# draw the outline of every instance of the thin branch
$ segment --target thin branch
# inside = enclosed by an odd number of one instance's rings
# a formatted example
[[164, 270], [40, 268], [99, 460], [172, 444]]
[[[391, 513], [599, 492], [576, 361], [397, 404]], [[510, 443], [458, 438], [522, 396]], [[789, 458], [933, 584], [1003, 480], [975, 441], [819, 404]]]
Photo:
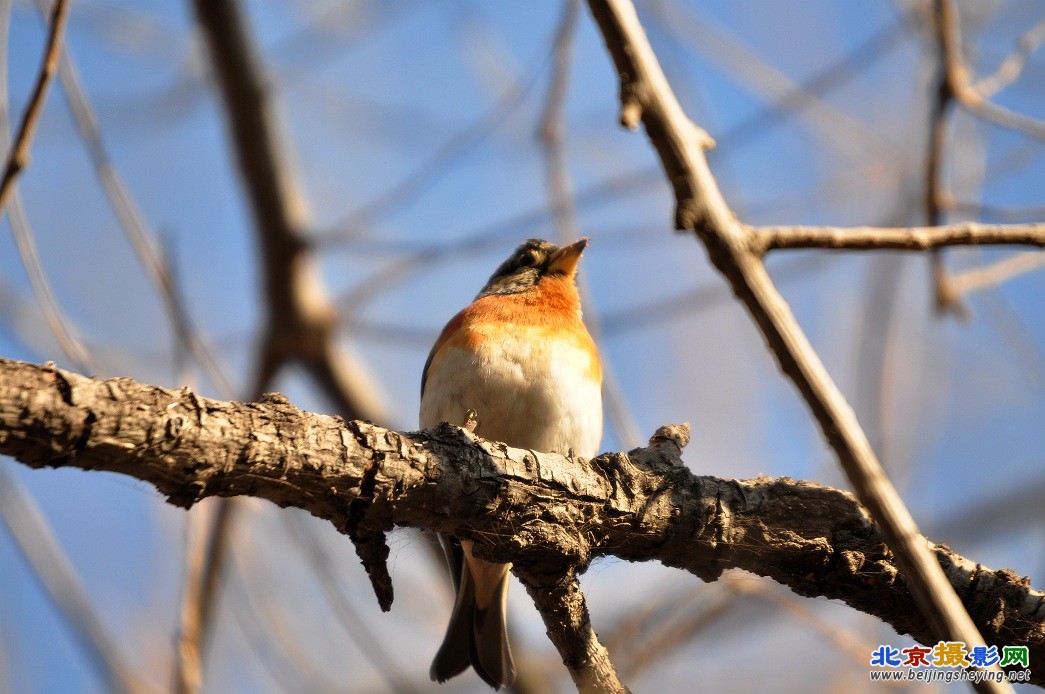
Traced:
[[1040, 388], [1045, 382], [1045, 348], [1035, 331], [1030, 328], [1006, 294], [996, 287], [982, 293], [981, 300], [985, 306], [984, 313], [994, 332], [1005, 339], [1005, 344], [1022, 364], [1022, 369], [1030, 383]]
[[449, 171], [451, 165], [491, 136], [513, 113], [519, 109], [537, 84], [549, 57], [544, 55], [528, 81], [515, 85], [499, 98], [488, 111], [473, 123], [467, 125], [451, 137], [413, 172], [332, 226], [331, 230], [321, 234], [316, 243], [325, 247], [350, 241], [370, 226], [380, 221], [430, 188], [438, 179]]
[[1045, 41], [1045, 19], [1038, 22], [1020, 36], [1016, 43], [1016, 49], [1001, 62], [995, 72], [978, 80], [971, 88], [985, 98], [989, 98], [1014, 82], [1020, 77], [1030, 55], [1036, 51]]
[[[406, 257], [365, 279], [338, 300], [338, 306], [350, 306], [357, 310], [382, 292], [424, 270], [430, 271], [434, 263], [457, 259], [466, 253], [477, 253], [499, 247], [501, 239], [534, 235], [534, 230], [545, 224], [555, 211], [543, 207], [506, 220], [492, 223], [449, 243], [434, 244], [426, 243], [419, 248], [417, 242], [367, 240], [367, 249], [409, 253]], [[823, 95], [840, 88], [859, 73], [857, 68], [870, 66], [901, 43], [906, 34], [904, 20], [899, 18], [891, 25], [887, 26], [842, 58], [790, 89], [783, 89], [775, 100], [765, 104], [756, 112], [725, 131], [718, 139], [721, 145], [729, 144], [734, 150], [764, 134], [767, 128], [781, 123], [817, 102], [809, 100], [809, 95]], [[640, 193], [663, 184], [656, 175], [657, 169], [645, 166], [638, 170], [616, 175], [582, 189], [574, 195], [573, 204], [578, 209], [628, 193]]]
[[322, 545], [315, 532], [310, 529], [298, 514], [289, 514], [288, 527], [295, 546], [302, 552], [306, 560], [312, 568], [314, 577], [319, 584], [328, 603], [350, 639], [364, 657], [365, 661], [379, 674], [390, 692], [413, 692], [417, 689], [410, 684], [394, 658], [374, 635], [372, 627], [368, 626], [342, 590], [330, 555]]
[[[714, 308], [733, 299], [728, 287], [717, 282], [705, 284], [664, 299], [659, 299], [606, 314], [602, 319], [603, 331], [608, 335], [626, 334]], [[833, 256], [826, 254], [804, 254], [786, 259], [775, 267], [772, 273], [778, 285], [789, 284], [797, 280], [814, 277], [831, 264]]]
[[[308, 215], [304, 196], [292, 174], [274, 105], [252, 38], [232, 0], [192, 0], [212, 56], [217, 85], [228, 118], [234, 153], [243, 176], [261, 244], [265, 302], [269, 320], [262, 342], [261, 373], [272, 375], [288, 360], [301, 360], [328, 393], [337, 393], [335, 400], [346, 417], [384, 419], [385, 408], [366, 374], [347, 353], [334, 347], [335, 311], [331, 305], [305, 236]], [[255, 385], [263, 388], [267, 377]]]
[[[61, 350], [78, 369], [91, 372], [97, 371], [87, 350], [79, 339], [59, 306], [50, 282], [42, 265], [35, 239], [17, 189], [11, 188], [9, 218], [21, 262], [30, 281], [33, 293], [48, 325]], [[5, 149], [9, 138], [8, 129], [8, 113], [9, 109], [7, 63], [0, 72], [0, 141]], [[0, 55], [7, 55], [9, 27], [10, 3], [3, 3], [3, 27], [0, 33]]]
[[920, 251], [950, 246], [973, 245], [1025, 245], [1045, 247], [1045, 223], [1007, 225], [972, 222], [962, 222], [944, 226], [895, 228], [883, 227], [778, 226], [754, 227], [752, 244], [755, 251], [760, 254], [776, 249], [815, 248], [829, 250], [887, 250]]
[[973, 114], [1006, 128], [1019, 131], [1038, 139], [1045, 139], [1045, 121], [1038, 120], [1010, 110], [999, 105], [990, 100], [985, 93], [978, 91], [973, 84], [973, 78], [963, 56], [961, 31], [959, 14], [953, 0], [937, 0], [937, 14], [946, 47], [946, 77], [949, 88], [959, 103]]
[[[231, 546], [233, 560], [228, 568], [240, 589], [232, 592], [230, 604], [239, 627], [255, 651], [259, 661], [270, 672], [283, 691], [304, 691], [322, 693], [342, 692], [344, 687], [327, 680], [305, 650], [307, 645], [295, 637], [277, 606], [286, 602], [278, 597], [269, 585], [263, 583], [262, 578], [271, 575], [269, 568], [260, 563], [253, 539]], [[260, 503], [246, 505], [248, 509], [261, 507]]]
[[[670, 296], [603, 314], [600, 318], [602, 335], [608, 337], [629, 334], [646, 328], [676, 321], [727, 303], [732, 299], [729, 288], [719, 283], [709, 283]], [[435, 326], [427, 327], [352, 317], [347, 317], [345, 322], [357, 337], [407, 346], [411, 348], [427, 350], [438, 335], [439, 328]], [[772, 272], [781, 286], [803, 279], [809, 279], [828, 266], [838, 257], [830, 254], [803, 254], [780, 263]]]
[[[169, 267], [166, 263], [155, 235], [149, 227], [109, 156], [103, 141], [97, 117], [80, 82], [75, 65], [66, 50], [61, 56], [57, 67], [59, 80], [81, 138], [104, 191], [123, 230], [157, 292], [176, 332], [188, 337], [192, 352], [213, 385], [222, 393], [232, 393], [231, 381], [227, 374], [228, 370], [199, 334], [186, 305], [174, 290], [174, 281]], [[41, 13], [46, 13], [48, 0], [37, 0], [37, 6]]]
[[[783, 91], [777, 99], [765, 104], [756, 112], [727, 129], [718, 139], [720, 144], [739, 148], [760, 136], [770, 127], [779, 124], [807, 106], [809, 94], [824, 95], [842, 87], [859, 74], [859, 68], [870, 67], [902, 43], [906, 33], [906, 23], [899, 16], [894, 23], [883, 28], [848, 54], [802, 81], [792, 89]], [[555, 211], [542, 207], [504, 221], [497, 222], [468, 234], [455, 242], [438, 244], [424, 243], [420, 248], [415, 241], [379, 240], [369, 239], [365, 241], [367, 250], [414, 253], [431, 262], [454, 257], [456, 251], [489, 249], [495, 245], [487, 240], [530, 235], [532, 230], [546, 223]], [[619, 197], [622, 193], [646, 191], [660, 182], [656, 180], [657, 169], [645, 166], [640, 169], [615, 175], [584, 188], [574, 195], [574, 208], [579, 208]], [[366, 285], [384, 278], [383, 273], [367, 279]], [[356, 246], [365, 242], [357, 239]]]
[[201, 691], [203, 682], [204, 660], [213, 622], [212, 616], [224, 571], [235, 514], [235, 505], [223, 499], [214, 505], [210, 514], [203, 516], [198, 511], [190, 517], [186, 534], [186, 572], [173, 670], [172, 691], [178, 694], [187, 694]]
[[[925, 167], [924, 213], [926, 226], [938, 227], [943, 221], [948, 199], [943, 182], [944, 154], [947, 142], [946, 125], [955, 100], [955, 75], [950, 67], [952, 54], [954, 50], [952, 34], [946, 29], [953, 9], [946, 0], [935, 0], [933, 22], [936, 36], [938, 60], [938, 74], [935, 92], [930, 110]], [[947, 311], [952, 311], [961, 316], [967, 315], [967, 309], [954, 295], [948, 282], [942, 249], [934, 247], [928, 256], [936, 311], [941, 314]]]
[[11, 148], [7, 155], [2, 180], [0, 180], [0, 216], [6, 206], [16, 180], [22, 171], [29, 163], [31, 143], [43, 109], [48, 89], [58, 67], [64, 33], [69, 11], [69, 0], [56, 0], [50, 13], [48, 38], [35, 85]]
[[1045, 252], [1028, 252], [1014, 254], [990, 264], [948, 276], [948, 282], [957, 296], [964, 296], [976, 291], [990, 287], [995, 287], [1017, 276], [1045, 268]]
[[[809, 605], [792, 594], [785, 593], [764, 582], [729, 573], [717, 584], [721, 589], [708, 595], [709, 585], [691, 593], [707, 597], [695, 613], [678, 615], [685, 606], [687, 596], [669, 596], [664, 599], [664, 614], [658, 614], [656, 621], [662, 625], [661, 629], [648, 635], [637, 633], [628, 635], [631, 648], [630, 658], [620, 669], [630, 678], [637, 675], [705, 633], [721, 619], [742, 605], [750, 608], [752, 602], [751, 597], [757, 597], [780, 607], [825, 636], [830, 647], [836, 648], [862, 668], [866, 667], [868, 655], [875, 646], [866, 644], [856, 635], [823, 619]], [[769, 616], [760, 611], [757, 619], [764, 625]]]
[[[801, 622], [805, 623], [821, 634], [832, 648], [839, 650], [860, 668], [866, 668], [868, 661], [868, 654], [872, 653], [875, 645], [860, 638], [855, 634], [828, 621], [821, 616], [805, 602], [797, 600], [794, 596], [780, 591], [763, 582], [731, 580], [727, 583], [734, 593], [744, 596], [756, 596], [772, 603], [792, 614]], [[903, 687], [902, 683], [891, 683], [895, 686]]]
[[62, 351], [77, 368], [93, 373], [98, 373], [98, 368], [84, 343], [77, 337], [74, 329], [67, 319], [55, 297], [43, 266], [37, 246], [36, 236], [32, 232], [20, 195], [17, 190], [11, 195], [8, 216], [22, 266], [29, 277], [29, 282], [52, 335]]
[[[96, 612], [75, 571], [55, 539], [43, 516], [28, 494], [4, 468], [0, 465], [0, 516], [46, 592], [77, 635], [93, 666], [112, 691], [133, 692], [141, 686], [130, 673], [117, 644]], [[69, 327], [55, 299], [39, 258], [34, 238], [14, 187], [16, 179], [29, 162], [31, 144], [44, 104], [49, 86], [57, 69], [69, 8], [69, 0], [57, 0], [50, 12], [48, 40], [37, 81], [9, 154], [0, 186], [0, 215], [10, 200], [10, 221], [20, 256], [39, 304], [60, 347], [73, 362], [89, 368], [92, 362], [88, 353]], [[0, 137], [7, 140], [7, 78], [5, 66], [0, 93]], [[9, 4], [5, 3], [3, 21], [3, 42], [6, 54]]]
[[[338, 298], [338, 305], [345, 309], [352, 308], [357, 312], [383, 292], [423, 271], [432, 272], [435, 263], [456, 260], [502, 247], [507, 241], [533, 234], [554, 218], [554, 210], [549, 211], [546, 204], [505, 220], [499, 220], [469, 232], [455, 240], [436, 244], [426, 243], [417, 248], [415, 243], [404, 249], [401, 244], [392, 245], [389, 250], [404, 251], [408, 254], [367, 277]], [[662, 184], [655, 177], [655, 169], [646, 168], [608, 177], [573, 195], [574, 208], [592, 205], [626, 195], [650, 190]]]
[[876, 129], [825, 100], [792, 79], [722, 28], [715, 27], [708, 17], [697, 18], [693, 11], [683, 3], [655, 0], [647, 3], [654, 17], [659, 16], [661, 28], [701, 55], [736, 83], [760, 99], [771, 104], [770, 109], [778, 113], [783, 105], [794, 106], [796, 114], [809, 123], [811, 133], [825, 141], [827, 145], [851, 159], [861, 159], [869, 147], [894, 161], [901, 156], [896, 147]]
[[[680, 647], [706, 631], [738, 605], [735, 593], [728, 589], [716, 593], [702, 606], [696, 614], [689, 615], [676, 623], [666, 623], [661, 630], [647, 636], [643, 635], [631, 642], [629, 659], [621, 666], [621, 670], [630, 680], [659, 661], [669, 656]], [[724, 579], [726, 586], [733, 582]], [[673, 612], [677, 612], [679, 606], [675, 605]]]
[[1018, 222], [1033, 218], [1045, 218], [1045, 206], [1013, 207], [1005, 207], [962, 201], [950, 201], [947, 206], [949, 210], [968, 215], [974, 215], [982, 221], [986, 218], [992, 218], [1002, 221]]
[[[723, 151], [728, 146], [732, 152], [750, 141], [763, 136], [772, 127], [786, 122], [793, 117], [811, 109], [821, 108], [825, 102], [823, 98], [870, 71], [873, 66], [903, 44], [910, 35], [906, 19], [901, 13], [894, 20], [854, 47], [852, 51], [788, 89], [781, 90], [758, 110], [729, 128], [716, 138]], [[821, 119], [812, 116], [811, 121], [816, 124]]]
[[[384, 405], [368, 375], [351, 354], [335, 345], [336, 313], [323, 286], [315, 259], [305, 238], [308, 215], [304, 194], [294, 177], [278, 125], [278, 118], [263, 66], [244, 18], [233, 0], [194, 0], [193, 6], [208, 45], [219, 94], [227, 116], [232, 146], [252, 209], [261, 249], [267, 323], [261, 343], [252, 397], [258, 398], [288, 361], [300, 361], [344, 417], [384, 419]], [[209, 573], [221, 572], [221, 561], [208, 566]]]
[[[538, 136], [544, 152], [546, 186], [548, 190], [549, 204], [555, 223], [557, 241], [564, 245], [577, 239], [580, 235], [576, 221], [572, 189], [567, 162], [565, 106], [580, 0], [565, 0], [563, 13], [554, 44], [554, 63], [551, 82], [538, 129]], [[641, 436], [633, 414], [630, 409], [612, 364], [603, 354], [603, 396], [608, 416], [618, 440], [626, 450], [641, 445]], [[597, 343], [601, 342], [602, 326], [593, 303], [591, 287], [584, 275], [580, 275], [577, 282], [588, 329]]]
[[[714, 141], [686, 116], [666, 79], [630, 0], [588, 0], [620, 78], [621, 124], [635, 129], [641, 120], [676, 191], [676, 228], [693, 230], [705, 244], [712, 262], [727, 279], [752, 316], [784, 371], [795, 383], [836, 454], [859, 499], [868, 507], [897, 559], [923, 613], [941, 639], [964, 641], [971, 648], [984, 641], [920, 534], [914, 520], [882, 468], [852, 410], [830, 376], [766, 271], [758, 248], [767, 237], [740, 223], [727, 205], [710, 170], [704, 152]], [[978, 685], [985, 691], [1006, 691], [989, 683]], [[1045, 225], [1038, 230], [1045, 241]]]
[[[569, 632], [586, 632], [580, 596], [571, 589], [572, 577], [597, 557], [613, 555], [631, 561], [657, 560], [711, 582], [729, 568], [740, 568], [778, 581], [800, 595], [840, 599], [925, 643], [935, 644], [939, 637], [916, 606], [910, 574], [904, 573], [865, 511], [849, 493], [787, 479], [726, 480], [693, 474], [680, 458], [688, 437], [685, 427], [662, 427], [644, 449], [606, 454], [588, 461], [487, 443], [447, 423], [426, 432], [398, 433], [369, 423], [303, 412], [281, 397], [250, 403], [211, 400], [186, 389], [168, 390], [122, 378], [102, 381], [59, 369], [0, 359], [0, 451], [31, 467], [66, 467], [116, 472], [150, 483], [174, 505], [189, 507], [205, 497], [249, 494], [285, 506], [297, 506], [350, 535], [354, 524], [365, 524], [373, 531], [406, 525], [471, 539], [477, 556], [488, 561], [512, 562], [529, 586], [549, 588], [543, 614], [565, 616]], [[1028, 645], [1034, 682], [1045, 682], [1045, 595], [1010, 570], [994, 571], [923, 539], [923, 546], [951, 588], [958, 586], [991, 644]], [[597, 655], [594, 642], [586, 637], [560, 653], [578, 667], [578, 643], [591, 658]]]
[[30, 496], [4, 466], [0, 464], [0, 520], [5, 525], [18, 549], [23, 555], [48, 596], [66, 620], [82, 646], [91, 665], [111, 692], [129, 693], [142, 690], [144, 683], [138, 681], [131, 673], [120, 650], [119, 644], [95, 609], [90, 597], [51, 531], [43, 515]]

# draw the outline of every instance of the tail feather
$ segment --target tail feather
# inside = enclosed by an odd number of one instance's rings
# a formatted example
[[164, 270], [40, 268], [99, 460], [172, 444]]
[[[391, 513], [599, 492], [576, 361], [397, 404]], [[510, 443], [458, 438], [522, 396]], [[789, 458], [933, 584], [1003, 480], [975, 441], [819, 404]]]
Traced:
[[509, 575], [506, 571], [495, 591], [495, 601], [485, 610], [475, 607], [472, 622], [472, 639], [470, 645], [471, 664], [482, 679], [496, 689], [513, 683], [515, 678], [515, 667], [508, 641], [506, 623], [506, 605]]
[[441, 683], [459, 674], [471, 665], [479, 676], [494, 689], [514, 683], [515, 668], [507, 638], [506, 613], [509, 573], [505, 570], [492, 591], [492, 599], [484, 610], [477, 606], [475, 578], [464, 561], [464, 551], [456, 541], [441, 536], [440, 540], [446, 553], [457, 588], [457, 595], [452, 615], [442, 644], [433, 661], [430, 671], [430, 679]]
[[473, 616], [475, 611], [474, 582], [466, 570], [458, 589], [457, 596], [451, 618], [441, 646], [434, 659], [430, 669], [430, 678], [434, 681], [441, 683], [465, 671], [474, 659], [471, 654]]

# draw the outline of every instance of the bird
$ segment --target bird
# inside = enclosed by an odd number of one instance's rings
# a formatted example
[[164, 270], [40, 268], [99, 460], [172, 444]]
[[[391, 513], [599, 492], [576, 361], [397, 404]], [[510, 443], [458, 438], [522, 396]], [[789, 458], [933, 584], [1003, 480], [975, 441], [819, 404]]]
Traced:
[[[446, 422], [460, 426], [474, 414], [476, 435], [514, 447], [591, 458], [597, 454], [602, 434], [602, 371], [598, 350], [584, 323], [576, 280], [578, 264], [589, 241], [587, 237], [561, 247], [541, 239], [527, 239], [496, 269], [474, 300], [447, 323], [431, 350], [422, 373], [420, 423], [424, 429]], [[512, 685], [516, 674], [506, 629], [506, 606], [510, 564], [491, 563], [474, 556], [470, 540], [439, 535], [457, 594], [445, 636], [430, 669], [431, 680], [442, 683], [471, 667], [493, 689]]]

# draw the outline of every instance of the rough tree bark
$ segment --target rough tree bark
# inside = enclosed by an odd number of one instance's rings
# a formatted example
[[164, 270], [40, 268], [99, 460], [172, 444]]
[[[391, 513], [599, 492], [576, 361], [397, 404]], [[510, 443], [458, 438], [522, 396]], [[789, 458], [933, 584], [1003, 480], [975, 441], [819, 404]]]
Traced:
[[[577, 659], [606, 657], [587, 620], [582, 596], [569, 605], [575, 578], [597, 557], [611, 555], [633, 561], [660, 561], [711, 582], [733, 567], [769, 577], [803, 596], [837, 598], [926, 644], [936, 643], [876, 526], [848, 492], [785, 478], [734, 480], [694, 475], [680, 460], [689, 435], [686, 426], [663, 426], [644, 449], [600, 455], [590, 461], [505, 447], [449, 425], [422, 432], [396, 432], [365, 422], [301, 411], [277, 393], [252, 404], [205, 399], [188, 389], [170, 390], [123, 379], [96, 380], [56, 368], [0, 359], [0, 451], [31, 467], [69, 467], [126, 474], [154, 485], [173, 504], [187, 508], [207, 496], [249, 495], [306, 510], [347, 534], [383, 533], [401, 524], [472, 539], [479, 557], [511, 563], [532, 592], [552, 586], [564, 600], [543, 610], [553, 642], [562, 635], [547, 616], [556, 610], [572, 610], [560, 627], [591, 638], [578, 648]], [[1010, 570], [992, 570], [936, 544], [932, 552], [989, 644], [1029, 646], [1034, 683], [1045, 684], [1045, 595]], [[594, 673], [567, 661], [575, 680]]]

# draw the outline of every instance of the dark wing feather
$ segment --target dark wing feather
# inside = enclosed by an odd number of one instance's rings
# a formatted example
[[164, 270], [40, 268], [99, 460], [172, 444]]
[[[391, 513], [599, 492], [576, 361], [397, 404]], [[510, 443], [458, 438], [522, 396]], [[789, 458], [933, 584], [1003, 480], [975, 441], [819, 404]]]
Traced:
[[428, 374], [431, 365], [435, 354], [440, 344], [439, 340], [433, 346], [427, 358], [422, 372], [421, 389], [420, 393], [422, 400], [424, 395]]

